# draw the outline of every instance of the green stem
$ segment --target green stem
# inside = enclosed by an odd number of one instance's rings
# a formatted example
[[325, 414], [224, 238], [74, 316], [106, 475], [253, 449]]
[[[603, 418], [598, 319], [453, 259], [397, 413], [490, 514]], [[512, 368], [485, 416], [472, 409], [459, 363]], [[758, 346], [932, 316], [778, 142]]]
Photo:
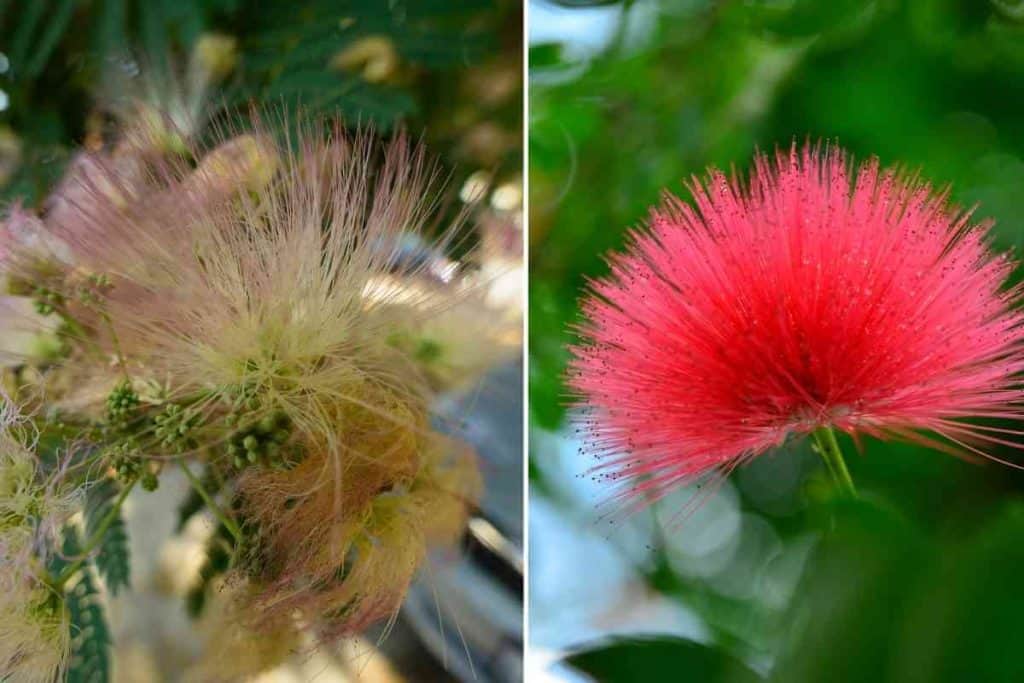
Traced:
[[124, 502], [138, 480], [134, 480], [123, 488], [121, 492], [98, 526], [95, 532], [86, 543], [82, 549], [79, 558], [64, 570], [53, 583], [54, 588], [59, 591], [64, 585], [84, 564], [90, 554], [99, 544], [117, 517]]
[[852, 498], [857, 497], [857, 493], [851, 477], [846, 465], [834, 431], [829, 427], [822, 427], [811, 434], [818, 452], [822, 457], [840, 491]]
[[212, 497], [202, 485], [198, 478], [190, 470], [184, 460], [178, 460], [179, 464], [192, 486], [200, 496], [214, 515], [228, 530], [232, 535], [237, 543], [242, 542], [242, 534], [240, 529], [236, 523], [216, 504]]

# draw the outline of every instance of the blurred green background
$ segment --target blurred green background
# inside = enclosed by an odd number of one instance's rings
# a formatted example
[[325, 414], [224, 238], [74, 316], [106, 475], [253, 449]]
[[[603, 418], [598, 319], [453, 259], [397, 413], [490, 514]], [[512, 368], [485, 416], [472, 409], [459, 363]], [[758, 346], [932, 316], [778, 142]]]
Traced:
[[966, 462], [915, 446], [866, 440], [861, 451], [843, 441], [850, 468], [863, 498], [855, 503], [835, 500], [821, 465], [805, 444], [794, 443], [736, 472], [720, 494], [684, 523], [672, 518], [690, 495], [685, 491], [611, 528], [597, 520], [602, 491], [581, 475], [590, 464], [565, 424], [564, 349], [585, 279], [607, 272], [601, 255], [622, 245], [626, 229], [640, 224], [664, 187], [685, 197], [681, 181], [711, 165], [744, 171], [755, 152], [810, 139], [834, 140], [856, 155], [916, 169], [939, 185], [951, 184], [952, 199], [996, 220], [995, 243], [1004, 250], [1024, 245], [1024, 3], [1007, 0], [804, 0], [573, 2], [532, 1], [529, 6], [531, 554], [531, 631], [534, 674], [555, 680], [659, 681], [1024, 681], [1024, 652], [1015, 644], [1024, 614], [1024, 477], [1010, 467]]

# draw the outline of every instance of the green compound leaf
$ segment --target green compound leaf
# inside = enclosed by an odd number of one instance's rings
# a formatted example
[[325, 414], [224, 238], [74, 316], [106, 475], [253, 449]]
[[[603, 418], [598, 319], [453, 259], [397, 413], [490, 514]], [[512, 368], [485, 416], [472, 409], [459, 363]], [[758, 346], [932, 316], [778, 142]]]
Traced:
[[110, 680], [110, 649], [112, 641], [103, 607], [99, 600], [99, 594], [90, 572], [82, 572], [79, 582], [66, 594], [66, 603], [68, 607], [72, 640], [72, 653], [66, 677], [66, 683], [104, 683]]
[[[112, 595], [117, 595], [120, 588], [130, 588], [130, 553], [128, 543], [127, 529], [119, 509], [103, 536], [93, 560], [98, 572]], [[86, 534], [90, 539], [94, 536], [111, 510], [120, 490], [119, 486], [110, 480], [105, 480], [91, 488], [87, 496], [85, 508]]]
[[[65, 598], [70, 623], [71, 655], [65, 683], [105, 683], [110, 680], [111, 669], [110, 650], [112, 640], [105, 614], [93, 576], [86, 565], [75, 584], [66, 591]], [[73, 558], [81, 554], [81, 544], [76, 528], [69, 526], [64, 529], [64, 542], [62, 550], [50, 563], [51, 571], [59, 570], [68, 565], [68, 558]]]
[[60, 550], [53, 549], [48, 558], [47, 565], [48, 572], [55, 577], [61, 575], [81, 552], [81, 544], [78, 533], [77, 528], [71, 525], [68, 525], [63, 528], [62, 534], [63, 542]]

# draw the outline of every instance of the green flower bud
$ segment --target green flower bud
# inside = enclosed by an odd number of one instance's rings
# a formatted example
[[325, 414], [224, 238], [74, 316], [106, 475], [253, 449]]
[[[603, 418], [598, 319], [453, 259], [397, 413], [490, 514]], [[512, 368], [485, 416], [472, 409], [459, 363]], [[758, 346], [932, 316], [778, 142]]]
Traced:
[[145, 491], [151, 492], [157, 490], [159, 483], [157, 476], [152, 472], [147, 470], [142, 476], [140, 480], [140, 484]]
[[257, 430], [264, 434], [268, 434], [272, 432], [277, 425], [277, 415], [266, 415], [261, 418], [257, 424]]

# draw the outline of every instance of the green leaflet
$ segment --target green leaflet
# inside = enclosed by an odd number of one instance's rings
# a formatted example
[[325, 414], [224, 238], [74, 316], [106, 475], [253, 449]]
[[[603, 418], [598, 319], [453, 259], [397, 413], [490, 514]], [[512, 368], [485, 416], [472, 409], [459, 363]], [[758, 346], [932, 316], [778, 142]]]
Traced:
[[70, 624], [72, 639], [72, 655], [66, 677], [67, 683], [104, 683], [110, 679], [110, 648], [112, 640], [107, 623], [104, 610], [90, 572], [83, 571], [77, 584], [66, 593], [66, 601], [70, 617]]
[[[120, 511], [116, 511], [116, 516], [103, 536], [93, 559], [97, 570], [112, 595], [117, 595], [120, 588], [130, 588], [130, 553], [128, 543], [127, 529]], [[92, 487], [88, 494], [85, 507], [86, 533], [89, 538], [93, 537], [112, 507], [120, 491], [119, 485], [108, 479], [101, 482]]]
[[594, 647], [572, 653], [565, 660], [574, 668], [584, 672], [603, 683], [615, 683], [639, 680], [671, 680], [734, 683], [756, 683], [762, 679], [723, 649], [673, 636], [662, 635], [631, 638], [620, 638], [608, 640]]
[[[110, 680], [111, 667], [110, 650], [112, 639], [99, 593], [87, 563], [77, 575], [79, 579], [67, 589], [64, 597], [69, 617], [71, 644], [71, 655], [65, 679], [66, 683], [105, 683]], [[71, 525], [64, 528], [64, 542], [60, 553], [55, 553], [49, 564], [50, 573], [60, 574], [81, 552], [81, 543], [77, 529]]]

